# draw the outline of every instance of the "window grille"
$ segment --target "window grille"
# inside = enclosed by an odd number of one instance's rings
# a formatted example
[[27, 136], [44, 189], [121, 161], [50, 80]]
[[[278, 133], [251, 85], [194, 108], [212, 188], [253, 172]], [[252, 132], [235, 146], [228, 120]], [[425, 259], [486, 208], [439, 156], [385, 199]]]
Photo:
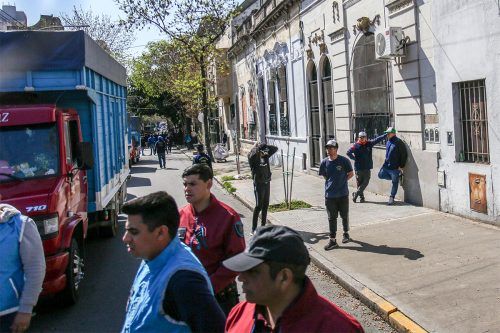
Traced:
[[280, 115], [280, 128], [282, 136], [290, 136], [289, 125], [289, 117], [287, 97], [287, 83], [286, 68], [283, 64], [282, 66], [278, 68], [278, 79], [279, 99], [280, 107], [279, 111]]
[[277, 116], [276, 117], [275, 95], [275, 81], [270, 80], [272, 81], [268, 81], [268, 94], [269, 116], [269, 130], [271, 135], [278, 135]]
[[460, 154], [460, 160], [467, 162], [482, 163], [489, 164], [489, 151], [488, 130], [487, 107], [486, 101], [485, 80], [477, 80], [473, 81], [459, 82], [461, 123], [462, 133], [462, 154]]

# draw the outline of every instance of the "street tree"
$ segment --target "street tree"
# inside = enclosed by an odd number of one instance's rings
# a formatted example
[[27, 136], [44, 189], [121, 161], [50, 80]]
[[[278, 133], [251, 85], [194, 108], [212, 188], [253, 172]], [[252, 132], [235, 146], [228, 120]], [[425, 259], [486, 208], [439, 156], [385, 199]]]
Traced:
[[209, 155], [212, 156], [209, 128], [208, 116], [211, 105], [208, 92], [209, 84], [207, 74], [210, 62], [215, 58], [216, 51], [215, 42], [224, 34], [228, 22], [235, 12], [237, 4], [236, 0], [158, 0], [154, 1], [148, 0], [114, 0], [127, 15], [126, 20], [122, 22], [124, 26], [131, 28], [135, 27], [141, 29], [145, 27], [154, 26], [162, 32], [169, 41], [175, 41], [193, 60], [199, 73], [199, 83], [185, 89], [200, 89], [201, 102], [201, 109], [203, 116], [204, 139]]
[[103, 14], [97, 14], [93, 12], [91, 8], [85, 10], [80, 6], [73, 6], [71, 13], [59, 13], [66, 30], [82, 30], [95, 40], [104, 49], [123, 64], [127, 64], [130, 60], [130, 56], [128, 49], [135, 40], [135, 34], [122, 25], [117, 21], [113, 21], [109, 15]]

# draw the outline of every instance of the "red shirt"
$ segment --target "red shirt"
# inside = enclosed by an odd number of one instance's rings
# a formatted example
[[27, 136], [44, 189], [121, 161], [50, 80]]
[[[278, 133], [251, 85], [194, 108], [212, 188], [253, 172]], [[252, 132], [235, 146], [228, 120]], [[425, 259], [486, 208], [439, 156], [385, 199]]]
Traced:
[[[179, 235], [182, 241], [191, 248], [203, 265], [210, 277], [214, 291], [217, 294], [234, 281], [238, 273], [229, 270], [222, 265], [222, 261], [231, 257], [245, 250], [245, 242], [243, 232], [243, 225], [239, 216], [232, 208], [222, 202], [218, 201], [215, 196], [211, 195], [211, 201], [209, 206], [200, 213], [196, 213], [191, 204], [189, 204], [180, 209], [180, 216]], [[195, 230], [199, 230], [198, 234], [203, 234], [201, 238], [195, 235]]]
[[272, 329], [265, 319], [264, 313], [266, 307], [247, 302], [241, 302], [232, 309], [227, 318], [225, 331], [228, 333], [289, 333], [293, 332], [300, 333], [310, 332], [321, 333], [363, 333], [364, 331], [360, 323], [352, 316], [317, 293], [311, 281], [306, 277], [304, 289], [295, 301], [291, 303], [278, 320], [274, 329]]

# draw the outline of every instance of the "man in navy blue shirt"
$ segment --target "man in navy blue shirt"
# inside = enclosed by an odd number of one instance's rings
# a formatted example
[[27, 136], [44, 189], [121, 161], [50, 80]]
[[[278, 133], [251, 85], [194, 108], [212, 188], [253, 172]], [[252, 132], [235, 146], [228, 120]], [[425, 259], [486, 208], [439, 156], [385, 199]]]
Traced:
[[348, 194], [349, 196], [348, 185], [348, 180], [353, 177], [354, 173], [350, 161], [345, 157], [338, 154], [338, 143], [334, 140], [329, 140], [325, 146], [327, 151], [327, 157], [321, 162], [319, 170], [319, 175], [325, 177], [325, 201], [328, 217], [330, 233], [330, 238], [328, 243], [323, 249], [328, 250], [338, 247], [336, 239], [337, 225], [337, 220], [339, 213], [342, 219], [343, 231], [344, 232], [342, 242], [345, 243], [350, 242], [348, 217], [349, 205]]
[[196, 148], [197, 148], [197, 154], [194, 156], [193, 161], [193, 165], [196, 164], [204, 164], [211, 168], [212, 170], [212, 162], [209, 156], [204, 151], [204, 146], [203, 144], [199, 144]]
[[385, 132], [387, 134], [386, 153], [384, 163], [378, 174], [379, 179], [392, 180], [392, 186], [388, 204], [393, 206], [395, 197], [397, 192], [400, 179], [402, 177], [407, 158], [407, 151], [404, 142], [396, 136], [397, 130], [390, 126]]
[[357, 187], [357, 191], [353, 192], [352, 195], [353, 202], [355, 202], [359, 196], [361, 202], [365, 202], [364, 191], [368, 185], [371, 177], [371, 170], [373, 167], [372, 150], [373, 146], [380, 142], [386, 137], [385, 133], [372, 140], [368, 140], [366, 132], [360, 131], [358, 137], [358, 141], [353, 144], [347, 152], [347, 156], [352, 160], [354, 160], [354, 166], [356, 177]]

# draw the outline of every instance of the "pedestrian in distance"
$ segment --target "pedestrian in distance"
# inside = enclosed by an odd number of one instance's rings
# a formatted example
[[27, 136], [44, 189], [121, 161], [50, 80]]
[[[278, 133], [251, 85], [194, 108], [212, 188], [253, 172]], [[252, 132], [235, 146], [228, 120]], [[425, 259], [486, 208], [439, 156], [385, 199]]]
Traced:
[[354, 173], [349, 159], [338, 154], [338, 143], [334, 140], [329, 140], [325, 146], [328, 156], [322, 160], [319, 170], [319, 175], [324, 177], [325, 181], [325, 204], [328, 216], [329, 226], [329, 241], [323, 249], [330, 250], [339, 246], [336, 240], [337, 224], [337, 220], [339, 212], [342, 220], [343, 230], [343, 236], [342, 243], [350, 242], [348, 214], [349, 216], [349, 199], [348, 180], [353, 177]]
[[255, 232], [258, 222], [259, 213], [262, 212], [261, 221], [262, 226], [266, 224], [267, 220], [267, 214], [270, 196], [270, 185], [272, 173], [271, 172], [269, 162], [269, 158], [277, 152], [278, 148], [275, 146], [262, 143], [256, 142], [248, 154], [248, 159], [251, 170], [254, 187], [255, 202], [255, 207], [253, 212], [252, 227], [252, 234]]
[[406, 147], [403, 141], [396, 136], [397, 132], [394, 127], [390, 127], [383, 133], [386, 133], [388, 139], [386, 145], [385, 161], [378, 174], [379, 179], [389, 180], [392, 182], [392, 186], [390, 195], [387, 205], [394, 205], [394, 200], [398, 190], [399, 182], [403, 180], [403, 169], [405, 166], [408, 154], [407, 153]]
[[194, 156], [193, 161], [193, 165], [198, 164], [202, 164], [206, 165], [212, 169], [212, 162], [210, 156], [204, 152], [204, 146], [203, 144], [199, 144], [196, 146], [197, 150], [197, 154]]
[[13, 206], [6, 204], [0, 204], [0, 313], [0, 332], [25, 332], [30, 326], [33, 308], [37, 303], [39, 295], [42, 290], [42, 284], [45, 276], [46, 266], [41, 238], [36, 225], [32, 219], [23, 215]]
[[148, 145], [150, 149], [150, 156], [154, 154], [156, 156], [155, 149], [156, 140], [153, 135], [150, 135], [148, 138]]
[[243, 226], [239, 215], [230, 207], [216, 198], [210, 191], [213, 184], [213, 172], [208, 166], [201, 164], [196, 164], [185, 169], [182, 175], [185, 195], [188, 204], [180, 210], [180, 216], [179, 239], [188, 245], [204, 266], [211, 280], [218, 303], [227, 315], [233, 306], [238, 303], [239, 297], [235, 280], [237, 274], [222, 266], [222, 261], [245, 250], [245, 244]]
[[160, 167], [160, 169], [162, 168], [166, 168], [166, 158], [165, 154], [167, 147], [167, 146], [162, 136], [160, 136], [159, 135], [158, 140], [155, 144], [155, 149], [157, 153]]
[[155, 192], [143, 197], [137, 198], [124, 204], [122, 211], [128, 215], [123, 240], [132, 255], [142, 260], [132, 286], [127, 304], [125, 321], [121, 332], [223, 332], [225, 317], [214, 296], [210, 280], [203, 266], [189, 248], [180, 242], [177, 233], [179, 222], [179, 212], [175, 201], [167, 192]]
[[347, 156], [352, 160], [354, 160], [354, 168], [356, 177], [357, 189], [356, 191], [352, 193], [352, 199], [354, 203], [359, 196], [361, 202], [365, 202], [364, 191], [368, 185], [371, 177], [371, 169], [373, 168], [372, 149], [376, 144], [380, 142], [386, 137], [386, 133], [368, 141], [366, 132], [362, 131], [358, 135], [358, 140], [347, 150]]
[[238, 280], [242, 281], [242, 289], [247, 300], [236, 305], [228, 316], [226, 323], [226, 333], [232, 333], [297, 332], [360, 333], [364, 332], [359, 322], [351, 315], [318, 294], [311, 281], [305, 273], [310, 261], [309, 253], [299, 234], [290, 228], [283, 226], [265, 226], [257, 229], [246, 251], [223, 262], [224, 266], [239, 273]]

